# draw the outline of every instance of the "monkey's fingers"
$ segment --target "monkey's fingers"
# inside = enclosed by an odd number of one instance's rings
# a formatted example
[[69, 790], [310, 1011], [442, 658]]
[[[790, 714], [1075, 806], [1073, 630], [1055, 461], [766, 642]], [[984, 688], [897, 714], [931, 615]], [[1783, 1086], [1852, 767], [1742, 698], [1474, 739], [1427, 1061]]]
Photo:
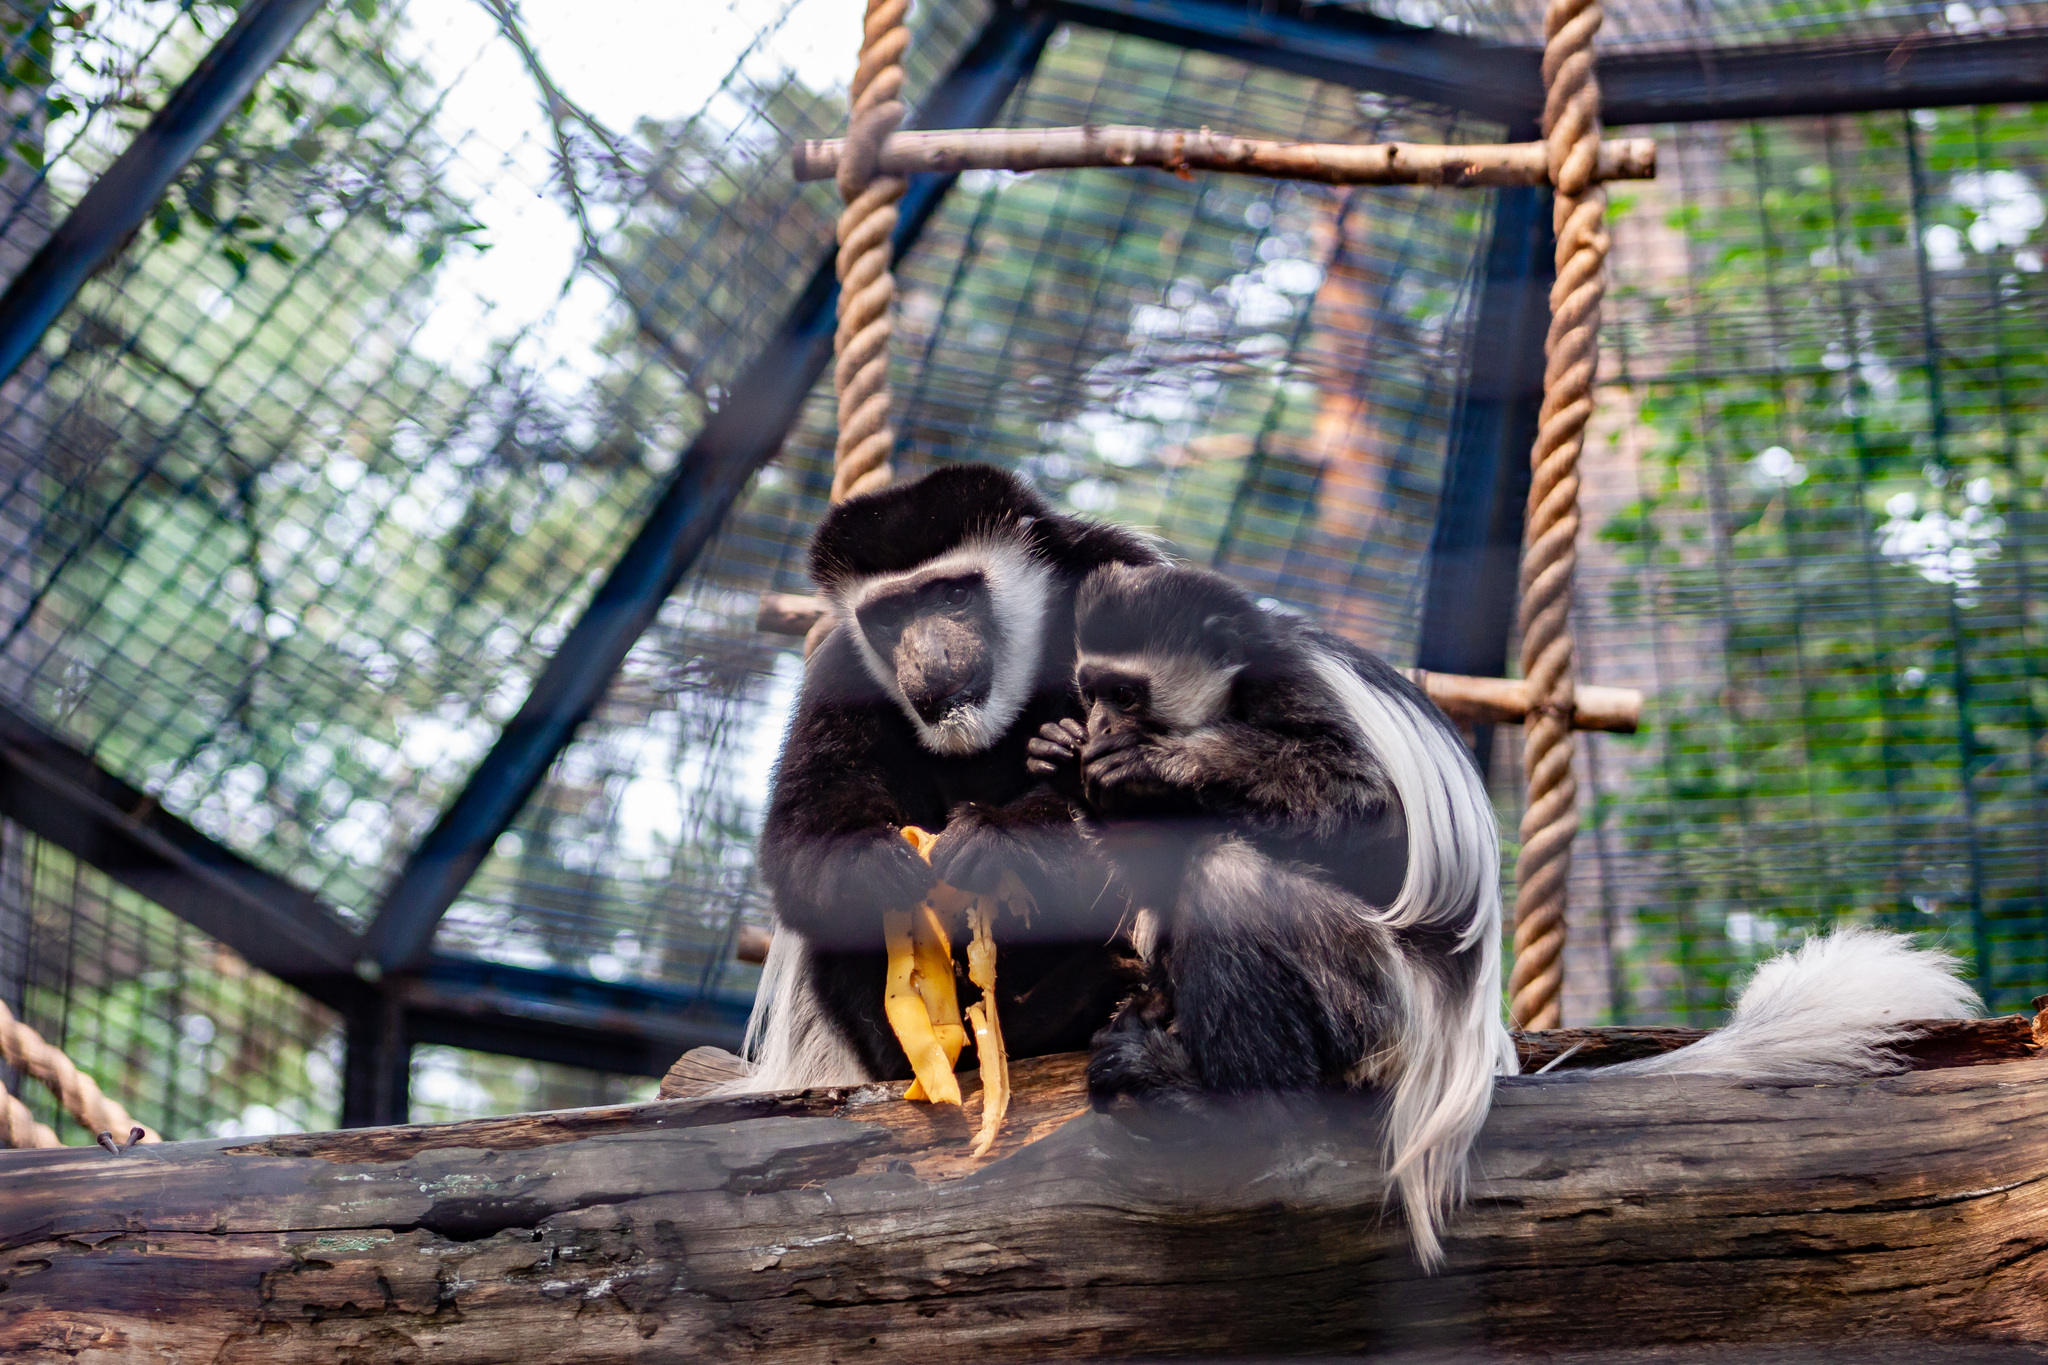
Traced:
[[1122, 730], [1089, 740], [1080, 752], [1084, 765], [1091, 765], [1112, 755], [1135, 749], [1143, 743], [1143, 736], [1135, 730]]
[[1098, 788], [1114, 787], [1149, 769], [1148, 754], [1137, 746], [1124, 746], [1097, 757], [1088, 759], [1085, 766], [1085, 774], [1088, 785]]
[[1040, 739], [1033, 739], [1027, 742], [1027, 768], [1036, 763], [1045, 771], [1052, 771], [1059, 768], [1079, 764], [1080, 758], [1078, 750], [1068, 748]]

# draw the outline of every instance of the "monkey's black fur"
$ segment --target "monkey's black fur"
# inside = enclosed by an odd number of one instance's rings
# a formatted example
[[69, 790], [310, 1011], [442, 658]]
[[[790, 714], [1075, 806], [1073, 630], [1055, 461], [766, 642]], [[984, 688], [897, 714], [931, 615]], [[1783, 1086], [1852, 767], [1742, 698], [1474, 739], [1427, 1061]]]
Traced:
[[[969, 754], [933, 752], [899, 694], [892, 696], [842, 621], [813, 655], [776, 774], [758, 857], [780, 921], [809, 942], [806, 989], [871, 1078], [903, 1078], [911, 1073], [883, 1013], [882, 913], [913, 907], [939, 878], [969, 891], [994, 892], [1005, 869], [1016, 872], [1039, 907], [1028, 940], [1016, 941], [1006, 929], [1000, 973], [1001, 1009], [1010, 1051], [1021, 1056], [1081, 1048], [1130, 988], [1134, 962], [1113, 943], [1121, 912], [1103, 863], [1089, 848], [1073, 804], [1025, 769], [1025, 744], [1044, 725], [1081, 714], [1073, 689], [1073, 592], [1090, 571], [1109, 563], [1157, 563], [1158, 552], [1128, 532], [1057, 513], [1031, 488], [993, 467], [954, 466], [833, 508], [814, 535], [810, 565], [821, 590], [836, 597], [879, 575], [901, 574], [968, 547], [1023, 547], [1043, 584], [1040, 656], [1025, 701], [994, 741]], [[982, 595], [942, 621], [952, 648], [970, 628], [991, 638], [965, 641], [996, 659], [1030, 634], [1029, 623], [1003, 619], [1001, 596], [969, 575], [954, 596]], [[941, 833], [930, 865], [919, 858], [896, 832], [906, 824]], [[904, 610], [937, 621], [946, 603], [917, 597]]]
[[1133, 900], [1157, 916], [1157, 941], [1148, 945], [1148, 990], [1097, 1039], [1089, 1077], [1097, 1097], [1295, 1089], [1356, 1083], [1373, 1052], [1396, 1046], [1401, 1012], [1419, 973], [1435, 977], [1446, 999], [1462, 998], [1481, 965], [1482, 951], [1458, 951], [1463, 922], [1388, 923], [1382, 915], [1400, 895], [1409, 858], [1405, 822], [1385, 762], [1313, 656], [1337, 660], [1369, 688], [1397, 699], [1444, 740], [1435, 755], [1463, 754], [1455, 735], [1413, 684], [1382, 661], [1296, 618], [1262, 610], [1228, 580], [1196, 569], [1164, 567], [1097, 573], [1077, 595], [1079, 681], [1088, 721], [1051, 726], [1033, 746], [1034, 769], [1049, 778], [1077, 766], [1104, 844]]

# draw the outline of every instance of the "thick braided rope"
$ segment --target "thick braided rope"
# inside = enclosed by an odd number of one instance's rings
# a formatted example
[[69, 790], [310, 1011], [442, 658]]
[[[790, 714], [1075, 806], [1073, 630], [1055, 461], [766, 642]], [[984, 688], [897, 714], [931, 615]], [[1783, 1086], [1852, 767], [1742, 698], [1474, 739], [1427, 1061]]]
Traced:
[[903, 177], [875, 175], [880, 143], [902, 121], [903, 55], [908, 45], [907, 0], [868, 0], [859, 63], [851, 85], [849, 132], [837, 183], [846, 204], [838, 221], [836, 266], [840, 287], [835, 343], [835, 387], [838, 398], [838, 425], [831, 496], [833, 503], [886, 486], [893, 475], [888, 462], [893, 443], [888, 372], [894, 282], [890, 267], [890, 240], [897, 223], [897, 204], [906, 188]]
[[1593, 39], [1603, 20], [1600, 0], [1551, 0], [1546, 15], [1544, 129], [1553, 188], [1557, 278], [1551, 293], [1552, 318], [1546, 341], [1545, 391], [1534, 448], [1521, 579], [1521, 667], [1533, 704], [1524, 728], [1527, 801], [1521, 824], [1510, 1009], [1523, 1029], [1559, 1027], [1569, 856], [1578, 821], [1573, 770], [1575, 685], [1569, 615], [1579, 522], [1577, 469], [1592, 400], [1608, 238], [1604, 223], [1605, 191], [1595, 178], [1600, 134], [1599, 89], [1594, 70]]
[[[134, 1122], [122, 1105], [103, 1094], [92, 1078], [80, 1071], [61, 1050], [45, 1041], [36, 1030], [14, 1017], [4, 1003], [0, 1003], [0, 1060], [42, 1083], [55, 1094], [63, 1108], [91, 1133], [112, 1132], [116, 1141], [125, 1144]], [[7, 1113], [0, 1115], [0, 1133], [4, 1133], [9, 1145], [57, 1146], [56, 1136], [40, 1124], [33, 1125], [42, 1132], [27, 1134], [36, 1140], [26, 1143], [15, 1142], [18, 1130], [13, 1111], [21, 1103], [9, 1096]], [[144, 1141], [159, 1141], [155, 1132], [145, 1129]], [[42, 1134], [50, 1134], [47, 1142], [39, 1140]]]
[[0, 1148], [49, 1148], [63, 1145], [50, 1127], [35, 1120], [26, 1106], [14, 1096], [0, 1087]]

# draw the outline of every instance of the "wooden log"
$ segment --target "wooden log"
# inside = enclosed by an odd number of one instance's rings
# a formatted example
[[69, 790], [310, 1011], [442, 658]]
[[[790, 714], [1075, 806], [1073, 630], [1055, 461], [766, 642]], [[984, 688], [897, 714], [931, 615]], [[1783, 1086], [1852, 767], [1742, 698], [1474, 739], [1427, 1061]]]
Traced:
[[[1240, 138], [1207, 130], [1178, 130], [1112, 125], [1037, 129], [955, 129], [895, 133], [882, 144], [878, 168], [889, 174], [999, 169], [1019, 171], [1092, 167], [1153, 167], [1181, 173], [1203, 170], [1334, 184], [1420, 184], [1450, 186], [1539, 185], [1550, 183], [1544, 143], [1445, 145], [1400, 143], [1318, 144]], [[1604, 180], [1655, 178], [1656, 148], [1650, 139], [1621, 139], [1602, 142], [1597, 173]], [[836, 176], [844, 144], [838, 139], [800, 142], [791, 153], [797, 181], [826, 180]]]
[[2048, 1335], [2048, 1060], [1934, 1071], [1841, 1086], [1773, 1086], [1704, 1078], [1527, 1077], [1501, 1083], [1441, 1273], [1423, 1276], [1380, 1206], [1384, 1187], [1372, 1114], [1341, 1098], [1193, 1116], [1086, 1112], [1077, 1058], [1019, 1062], [1008, 1130], [988, 1161], [968, 1157], [977, 1098], [963, 1110], [901, 1103], [901, 1085], [594, 1109], [433, 1126], [167, 1144], [113, 1155], [95, 1148], [0, 1153], [0, 1357], [12, 1362], [532, 1362], [954, 1360], [1406, 1353], [1418, 1360], [1654, 1359], [1815, 1360], [2040, 1359]]
[[[1472, 677], [1414, 669], [1405, 671], [1451, 719], [1471, 723], [1520, 723], [1528, 712], [1527, 692], [1522, 680]], [[1581, 684], [1576, 690], [1575, 729], [1633, 734], [1639, 726], [1644, 696], [1639, 690]], [[765, 632], [797, 636], [806, 635], [827, 609], [822, 599], [790, 594], [764, 594], [757, 610], [757, 628]]]
[[[1712, 1030], [1664, 1026], [1638, 1026], [1519, 1031], [1512, 1034], [1523, 1073], [1591, 1069], [1675, 1051], [1707, 1036]], [[1918, 1035], [1898, 1048], [1912, 1070], [1927, 1070], [1996, 1064], [2043, 1055], [2048, 1043], [2048, 1012], [2031, 1018], [2021, 1013], [1994, 1019], [1918, 1021]], [[698, 1047], [684, 1054], [667, 1073], [658, 1092], [663, 1099], [691, 1098], [745, 1073], [744, 1064], [732, 1053], [713, 1047]]]
[[[1995, 1064], [2037, 1057], [2048, 1044], [2048, 1014], [2017, 1014], [1993, 1019], [1917, 1021], [1918, 1036], [1898, 1048], [1913, 1070], [1927, 1070]], [[1526, 1074], [1550, 1067], [1560, 1070], [1588, 1069], [1672, 1052], [1706, 1037], [1711, 1030], [1664, 1026], [1640, 1026], [1527, 1031], [1514, 1033], [1520, 1065]]]

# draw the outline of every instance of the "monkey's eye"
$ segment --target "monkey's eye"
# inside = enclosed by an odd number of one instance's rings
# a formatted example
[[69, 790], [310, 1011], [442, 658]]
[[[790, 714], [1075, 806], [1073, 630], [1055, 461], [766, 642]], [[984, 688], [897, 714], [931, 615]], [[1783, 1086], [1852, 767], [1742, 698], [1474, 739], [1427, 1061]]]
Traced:
[[1114, 688], [1111, 694], [1112, 703], [1118, 710], [1127, 711], [1136, 709], [1139, 703], [1139, 696], [1136, 688], [1128, 684], [1122, 684]]
[[955, 584], [947, 589], [944, 595], [944, 600], [947, 605], [954, 606], [963, 606], [970, 600], [971, 594], [970, 590], [962, 585]]

